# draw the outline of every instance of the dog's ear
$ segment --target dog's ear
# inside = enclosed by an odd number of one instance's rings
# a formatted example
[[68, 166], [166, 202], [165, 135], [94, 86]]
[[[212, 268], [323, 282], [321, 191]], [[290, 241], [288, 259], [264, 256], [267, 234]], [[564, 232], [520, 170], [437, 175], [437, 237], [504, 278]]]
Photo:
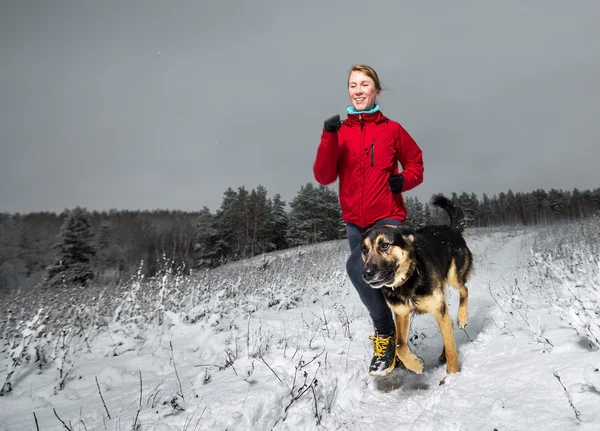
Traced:
[[414, 231], [411, 229], [395, 227], [397, 229], [394, 233], [394, 244], [401, 247], [406, 246], [412, 246], [415, 240], [414, 235]]

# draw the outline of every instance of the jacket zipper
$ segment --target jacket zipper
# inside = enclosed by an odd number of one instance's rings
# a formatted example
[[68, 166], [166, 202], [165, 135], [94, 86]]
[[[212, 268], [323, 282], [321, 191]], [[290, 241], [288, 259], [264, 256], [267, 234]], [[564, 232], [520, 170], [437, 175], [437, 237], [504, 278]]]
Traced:
[[[373, 140], [370, 146], [371, 149], [370, 166], [374, 166], [374, 140]], [[359, 113], [358, 115], [360, 124], [360, 130], [363, 131], [364, 125], [362, 114]], [[370, 147], [366, 147], [364, 151], [368, 151]]]
[[374, 145], [375, 141], [373, 140], [371, 144], [371, 165], [373, 168], [374, 164]]
[[369, 151], [369, 149], [371, 150], [370, 157], [370, 166], [373, 167], [374, 165], [374, 145], [375, 141], [374, 139], [370, 145], [371, 146], [366, 147], [365, 150], [365, 151]]

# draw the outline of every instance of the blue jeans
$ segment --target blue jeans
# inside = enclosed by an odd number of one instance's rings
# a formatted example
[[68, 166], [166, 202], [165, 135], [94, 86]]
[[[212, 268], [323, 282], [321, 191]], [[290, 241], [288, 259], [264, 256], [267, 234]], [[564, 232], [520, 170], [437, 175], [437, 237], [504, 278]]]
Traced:
[[[375, 289], [371, 287], [363, 280], [362, 275], [363, 262], [360, 244], [363, 233], [370, 227], [362, 228], [351, 223], [346, 223], [346, 229], [351, 253], [346, 264], [346, 271], [361, 300], [366, 307], [372, 320], [376, 334], [387, 336], [394, 333], [395, 329], [393, 317], [392, 313], [386, 302], [380, 289]], [[375, 225], [385, 224], [402, 225], [401, 221], [393, 219], [383, 219], [376, 222]]]

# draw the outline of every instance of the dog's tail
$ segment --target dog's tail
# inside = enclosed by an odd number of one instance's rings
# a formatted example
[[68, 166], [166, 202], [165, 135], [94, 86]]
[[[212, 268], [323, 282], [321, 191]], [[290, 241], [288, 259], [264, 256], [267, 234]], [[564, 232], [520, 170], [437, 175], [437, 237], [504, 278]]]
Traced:
[[440, 207], [446, 211], [450, 218], [450, 224], [451, 228], [461, 233], [464, 231], [465, 225], [465, 219], [464, 212], [461, 207], [458, 206], [453, 202], [441, 194], [437, 194], [439, 195], [434, 195], [431, 201], [431, 204]]

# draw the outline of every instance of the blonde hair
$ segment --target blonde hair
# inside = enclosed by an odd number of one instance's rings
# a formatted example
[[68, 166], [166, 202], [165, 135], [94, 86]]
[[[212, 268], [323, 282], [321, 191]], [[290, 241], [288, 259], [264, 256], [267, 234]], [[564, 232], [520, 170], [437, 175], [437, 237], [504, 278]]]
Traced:
[[382, 90], [380, 81], [378, 76], [375, 70], [371, 67], [367, 65], [362, 64], [358, 64], [352, 66], [348, 74], [348, 79], [347, 86], [349, 86], [349, 82], [350, 76], [353, 72], [360, 72], [371, 78], [374, 82], [376, 90], [380, 91]]

